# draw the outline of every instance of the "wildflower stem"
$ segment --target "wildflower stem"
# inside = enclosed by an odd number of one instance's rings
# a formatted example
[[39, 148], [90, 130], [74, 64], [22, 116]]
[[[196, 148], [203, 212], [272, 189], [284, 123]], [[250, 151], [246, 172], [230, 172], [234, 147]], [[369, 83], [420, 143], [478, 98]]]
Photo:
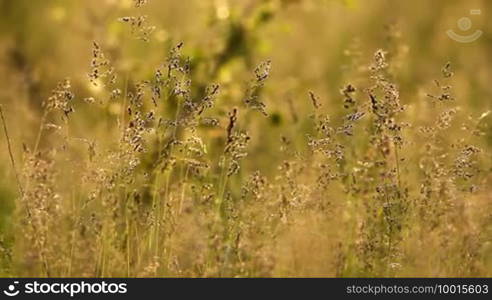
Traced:
[[401, 191], [401, 184], [400, 171], [399, 160], [398, 147], [395, 143], [395, 152], [394, 150], [395, 157], [395, 161], [397, 176], [397, 181], [399, 190]]
[[24, 194], [23, 190], [18, 174], [12, 150], [11, 142], [8, 131], [5, 119], [3, 112], [3, 107], [0, 103], [0, 114], [3, 126], [5, 137], [6, 135], [7, 146], [10, 159], [13, 170], [16, 180], [18, 186], [19, 192], [21, 196]]
[[43, 115], [40, 122], [40, 126], [38, 132], [35, 144], [33, 153], [36, 154], [39, 147], [40, 142], [42, 135], [42, 134], [48, 113], [48, 111], [46, 108], [43, 113]]

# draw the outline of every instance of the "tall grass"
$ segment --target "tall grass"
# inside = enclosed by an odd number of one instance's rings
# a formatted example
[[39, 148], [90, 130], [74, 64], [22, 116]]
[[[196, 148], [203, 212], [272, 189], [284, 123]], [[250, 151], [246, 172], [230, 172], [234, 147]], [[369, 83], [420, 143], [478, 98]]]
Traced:
[[[421, 104], [412, 106], [403, 98], [398, 74], [404, 46], [392, 27], [387, 41], [372, 55], [353, 46], [347, 53], [346, 81], [336, 99], [326, 99], [309, 86], [284, 103], [273, 102], [268, 91], [276, 66], [274, 59], [256, 60], [245, 48], [255, 42], [242, 35], [253, 34], [270, 21], [268, 6], [260, 6], [250, 19], [231, 22], [223, 51], [205, 58], [189, 56], [186, 42], [169, 43], [166, 55], [156, 67], [143, 62], [133, 68], [148, 70], [142, 75], [121, 63], [124, 49], [112, 49], [103, 41], [92, 41], [85, 79], [88, 89], [66, 77], [57, 83], [43, 102], [34, 139], [17, 141], [9, 132], [16, 116], [0, 106], [9, 162], [19, 188], [8, 232], [0, 230], [0, 263], [2, 276], [33, 276], [144, 277], [148, 276], [207, 277], [337, 276], [491, 276], [491, 249], [490, 146], [484, 137], [490, 134], [490, 111], [475, 113], [470, 107], [457, 104], [454, 86], [456, 81], [452, 62], [436, 60], [429, 78], [422, 85], [425, 96], [411, 95]], [[125, 44], [149, 43], [159, 29], [142, 12], [148, 1], [134, 1], [133, 15], [118, 18], [126, 30]], [[223, 77], [235, 56], [244, 58], [251, 74], [247, 80]]]

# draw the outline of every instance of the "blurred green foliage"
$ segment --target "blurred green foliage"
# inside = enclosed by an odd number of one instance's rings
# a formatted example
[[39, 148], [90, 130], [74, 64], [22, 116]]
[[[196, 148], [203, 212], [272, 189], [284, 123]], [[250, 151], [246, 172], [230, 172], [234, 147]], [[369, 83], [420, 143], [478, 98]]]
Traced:
[[[440, 92], [434, 81], [440, 77], [440, 67], [450, 60], [455, 74], [452, 83], [456, 106], [462, 113], [462, 121], [480, 118], [479, 128], [484, 132], [488, 150], [492, 147], [491, 114], [486, 113], [492, 109], [492, 66], [490, 61], [492, 22], [487, 22], [486, 11], [492, 11], [492, 1], [436, 1], [344, 0], [223, 0], [151, 1], [137, 12], [131, 0], [0, 0], [0, 100], [5, 107], [16, 160], [22, 161], [22, 145], [33, 148], [43, 111], [42, 105], [58, 82], [69, 76], [76, 93], [74, 103], [76, 112], [70, 119], [70, 134], [78, 138], [99, 141], [101, 148], [111, 145], [109, 137], [118, 134], [117, 124], [125, 106], [115, 101], [91, 109], [84, 105], [83, 99], [93, 96], [96, 100], [109, 98], [111, 92], [91, 85], [88, 80], [93, 40], [99, 43], [118, 74], [116, 85], [124, 94], [137, 92], [139, 80], [152, 80], [158, 66], [165, 64], [171, 50], [181, 42], [183, 56], [189, 58], [192, 99], [201, 99], [212, 82], [220, 85], [221, 92], [211, 115], [220, 119], [221, 127], [199, 126], [199, 134], [209, 138], [205, 147], [209, 158], [216, 162], [222, 155], [228, 116], [233, 107], [243, 107], [249, 84], [254, 78], [254, 69], [260, 62], [272, 60], [272, 71], [267, 83], [258, 90], [257, 95], [266, 106], [267, 117], [254, 110], [242, 110], [238, 124], [239, 130], [246, 130], [252, 135], [247, 155], [252, 158], [244, 163], [242, 172], [230, 183], [233, 196], [238, 197], [247, 174], [257, 171], [271, 179], [275, 178], [284, 160], [306, 154], [308, 137], [316, 133], [314, 111], [308, 91], [313, 91], [319, 98], [322, 110], [332, 117], [334, 125], [341, 125], [344, 114], [342, 88], [349, 84], [363, 87], [356, 96], [360, 102], [368, 101], [367, 90], [371, 83], [369, 66], [377, 49], [387, 50], [390, 67], [386, 76], [398, 84], [402, 103], [407, 107], [407, 121], [432, 126], [435, 112], [427, 94]], [[12, 169], [7, 158], [0, 162], [0, 244], [0, 248], [8, 249], [12, 239], [12, 219], [17, 192]], [[457, 43], [446, 36], [447, 29], [459, 30], [455, 22], [465, 15], [473, 20], [472, 30], [479, 29], [485, 32], [481, 38], [470, 44]], [[141, 33], [117, 18], [146, 15], [145, 26], [154, 27], [148, 42], [141, 41]], [[160, 111], [163, 117], [173, 116], [179, 108], [178, 97], [170, 96], [164, 111]], [[59, 150], [54, 142], [59, 137], [54, 129], [41, 142], [41, 148]], [[65, 157], [66, 161], [83, 157], [87, 151], [87, 145], [80, 147]], [[150, 169], [158, 152], [157, 147], [144, 156], [144, 167]], [[448, 138], [458, 140], [470, 134], [457, 126]], [[349, 143], [353, 153], [368, 141], [362, 138]], [[4, 136], [0, 134], [0, 157], [8, 158]], [[148, 204], [153, 200], [149, 186], [142, 200]], [[482, 16], [470, 16], [469, 11], [474, 8], [482, 8]], [[8, 258], [0, 252], [0, 266]], [[346, 273], [361, 275], [349, 267]], [[68, 175], [62, 183], [70, 185]], [[61, 120], [52, 118], [53, 124]]]

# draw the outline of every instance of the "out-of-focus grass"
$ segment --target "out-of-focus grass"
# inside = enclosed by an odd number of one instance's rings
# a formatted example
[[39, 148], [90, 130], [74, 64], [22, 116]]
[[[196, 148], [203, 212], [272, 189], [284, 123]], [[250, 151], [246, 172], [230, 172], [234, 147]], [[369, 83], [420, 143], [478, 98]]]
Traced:
[[[18, 168], [12, 170], [3, 133], [0, 142], [0, 251], [1, 275], [57, 276], [490, 276], [492, 261], [490, 207], [490, 151], [492, 146], [491, 111], [491, 26], [486, 17], [492, 6], [489, 1], [340, 1], [336, 0], [202, 1], [151, 1], [137, 9], [132, 1], [0, 0], [0, 92]], [[215, 118], [219, 126], [171, 123], [186, 119], [186, 98], [200, 104], [212, 84], [221, 86], [213, 106], [194, 119]], [[94, 86], [88, 79], [95, 40], [118, 76], [114, 85]], [[69, 77], [74, 98], [67, 101], [76, 111], [65, 116], [58, 106], [47, 114], [42, 106], [58, 83]], [[465, 45], [452, 40], [444, 33], [449, 29], [459, 31], [455, 22], [462, 17], [472, 18], [471, 32], [479, 28], [484, 34], [476, 41]], [[253, 92], [266, 107], [267, 116], [244, 101], [257, 77], [253, 70], [263, 61], [272, 61], [272, 70]], [[389, 106], [394, 89], [383, 82], [395, 84], [403, 114], [393, 110], [383, 119], [371, 107], [370, 94]], [[174, 79], [164, 85], [156, 107], [151, 101], [156, 69], [162, 67], [164, 79], [170, 63], [177, 64]], [[234, 106], [240, 111], [231, 133], [247, 132], [250, 139], [229, 141], [228, 128]], [[378, 49], [383, 49], [388, 66], [375, 75], [370, 68]], [[348, 114], [364, 112], [364, 118], [353, 124], [354, 136], [342, 132]], [[344, 108], [345, 96], [339, 92], [349, 84], [355, 86], [355, 105]], [[117, 18], [146, 16], [146, 21], [134, 28]], [[143, 132], [133, 132], [139, 119], [152, 111], [156, 119], [144, 121]], [[169, 61], [170, 50], [183, 41], [179, 60]], [[454, 101], [436, 101], [426, 94], [439, 95], [450, 92]], [[18, 195], [14, 172], [18, 172], [27, 194]], [[451, 61], [453, 77], [442, 78], [441, 67]], [[145, 92], [142, 103], [134, 99], [140, 83]], [[237, 162], [241, 169], [229, 176], [225, 173]], [[393, 134], [391, 121], [404, 128]], [[322, 107], [313, 107], [310, 90]], [[469, 15], [470, 9], [481, 9], [482, 15]], [[152, 31], [148, 41], [141, 41], [146, 30]], [[398, 157], [396, 139], [404, 141]], [[198, 162], [208, 167], [194, 174]], [[470, 168], [471, 176], [456, 170]], [[452, 109], [450, 120], [441, 117]], [[140, 140], [147, 151], [139, 153]], [[125, 131], [132, 138], [120, 140]], [[345, 158], [333, 160], [340, 151]], [[40, 125], [42, 134], [35, 147]], [[59, 101], [69, 99], [62, 92]]]

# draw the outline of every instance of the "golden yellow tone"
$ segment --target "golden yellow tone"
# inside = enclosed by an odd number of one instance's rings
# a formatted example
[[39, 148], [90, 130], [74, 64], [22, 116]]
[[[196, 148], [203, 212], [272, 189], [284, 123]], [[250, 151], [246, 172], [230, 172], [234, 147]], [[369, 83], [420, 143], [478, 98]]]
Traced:
[[492, 23], [486, 20], [492, 9], [491, 1], [287, 0], [14, 0], [0, 0], [0, 276], [81, 277], [442, 277], [492, 276], [492, 60]]

